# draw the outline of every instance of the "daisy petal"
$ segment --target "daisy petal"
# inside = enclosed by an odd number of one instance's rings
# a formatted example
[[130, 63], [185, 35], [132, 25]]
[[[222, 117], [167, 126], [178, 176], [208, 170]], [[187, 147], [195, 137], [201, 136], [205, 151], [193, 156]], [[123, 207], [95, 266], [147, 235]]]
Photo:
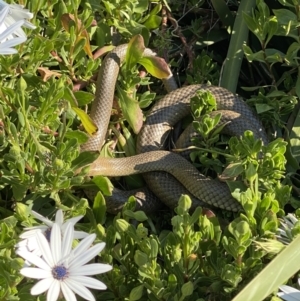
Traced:
[[297, 223], [298, 221], [298, 219], [292, 214], [290, 213], [287, 215], [289, 219], [290, 219], [293, 224], [293, 225]]
[[0, 23], [2, 24], [5, 18], [9, 12], [9, 7], [7, 6], [5, 6], [2, 10], [1, 7], [0, 8], [1, 9], [0, 14]]
[[18, 37], [20, 38], [16, 38], [9, 40], [6, 41], [1, 43], [1, 49], [2, 47], [4, 48], [8, 48], [13, 47], [22, 43], [26, 41], [27, 39], [28, 38]]
[[61, 241], [62, 237], [60, 228], [59, 224], [55, 223], [54, 223], [51, 232], [50, 243], [51, 253], [53, 258], [54, 264], [55, 265], [57, 265], [61, 259]]
[[65, 280], [65, 284], [69, 286], [69, 288], [75, 292], [77, 294], [87, 300], [91, 301], [95, 301], [95, 299], [91, 292], [85, 287], [84, 286], [69, 278]]
[[88, 236], [89, 236], [89, 234], [83, 231], [74, 231], [74, 239], [82, 239]]
[[11, 10], [11, 13], [15, 19], [21, 19], [19, 18], [27, 19], [31, 19], [33, 18], [33, 14], [27, 9], [24, 9], [22, 5], [15, 4], [11, 4], [10, 6]]
[[50, 228], [47, 226], [42, 225], [40, 226], [36, 226], [29, 228], [25, 228], [26, 231], [20, 235], [20, 238], [24, 239], [29, 238], [35, 235], [36, 232], [41, 232], [43, 233]]
[[77, 256], [83, 253], [88, 249], [89, 249], [94, 240], [95, 240], [96, 236], [95, 234], [90, 234], [90, 235], [83, 239], [76, 247], [73, 251], [74, 255], [74, 260], [76, 260]]
[[278, 296], [284, 300], [289, 301], [299, 301], [300, 299], [300, 291], [292, 287], [285, 285], [283, 285], [278, 288], [284, 292], [281, 292], [277, 293]]
[[105, 246], [105, 243], [101, 243], [97, 244], [92, 247], [85, 252], [80, 254], [79, 253], [77, 257], [76, 255], [76, 260], [73, 260], [71, 265], [69, 265], [73, 267], [72, 268], [78, 267], [87, 263], [88, 262], [102, 251]]
[[94, 289], [103, 290], [107, 289], [107, 287], [105, 284], [98, 280], [90, 277], [80, 276], [73, 276], [71, 277], [72, 281], [76, 281], [80, 284], [86, 287]]
[[0, 34], [0, 41], [3, 41], [4, 40], [13, 33], [20, 27], [24, 24], [24, 20], [19, 20], [21, 21], [16, 22], [7, 28], [4, 32]]
[[69, 222], [74, 224], [75, 225], [78, 221], [82, 219], [83, 217], [81, 214], [80, 216], [74, 217], [71, 218], [67, 220], [65, 224], [69, 223]]
[[77, 301], [76, 297], [72, 290], [70, 289], [68, 285], [63, 282], [61, 282], [61, 289], [65, 299], [67, 300], [65, 301]]
[[33, 295], [39, 295], [43, 293], [48, 290], [52, 283], [53, 283], [54, 279], [52, 278], [46, 278], [38, 282], [32, 287], [30, 292], [32, 296]]
[[70, 254], [71, 253], [72, 245], [74, 237], [74, 225], [71, 223], [69, 223], [65, 231], [64, 236], [62, 247], [62, 258], [64, 258]]
[[[55, 266], [54, 265], [53, 257], [52, 256], [50, 247], [48, 242], [45, 236], [42, 234], [38, 232], [39, 233], [36, 233], [37, 242], [40, 250], [42, 254], [44, 259], [48, 264], [51, 267]], [[52, 237], [54, 235], [51, 235], [51, 239]]]
[[60, 281], [54, 279], [54, 280], [49, 288], [47, 295], [47, 301], [56, 301], [58, 298], [60, 291]]
[[289, 301], [298, 301], [300, 300], [298, 295], [293, 295], [297, 293], [291, 293], [287, 294], [283, 293], [277, 293], [277, 294], [282, 300]]
[[42, 279], [52, 277], [52, 275], [51, 271], [37, 268], [33, 268], [29, 267], [30, 268], [22, 268], [20, 271], [20, 273], [24, 276], [31, 278], [38, 279]]
[[52, 227], [53, 223], [52, 221], [51, 221], [47, 218], [46, 218], [40, 214], [34, 211], [31, 211], [31, 213], [35, 218], [40, 220], [41, 221], [49, 227]]
[[82, 266], [79, 268], [73, 268], [73, 266], [70, 267], [68, 271], [69, 271], [71, 277], [75, 276], [92, 275], [104, 273], [109, 271], [112, 270], [112, 266], [107, 264], [103, 264], [95, 263], [94, 264], [90, 264]]
[[285, 293], [289, 294], [290, 293], [298, 293], [299, 298], [300, 296], [300, 291], [292, 287], [285, 285], [283, 285], [278, 288]]
[[17, 250], [16, 252], [19, 256], [23, 258], [29, 262], [42, 269], [50, 271], [51, 269], [47, 263], [42, 259], [38, 256], [27, 251]]
[[64, 221], [64, 218], [63, 213], [61, 209], [59, 209], [56, 214], [55, 219], [55, 223], [56, 223], [60, 226], [62, 226]]
[[2, 55], [6, 55], [15, 54], [19, 52], [15, 49], [11, 48], [5, 48], [1, 47], [1, 43], [0, 45], [0, 54]]
[[31, 29], [35, 29], [36, 27], [36, 26], [29, 22], [25, 20], [24, 27]]

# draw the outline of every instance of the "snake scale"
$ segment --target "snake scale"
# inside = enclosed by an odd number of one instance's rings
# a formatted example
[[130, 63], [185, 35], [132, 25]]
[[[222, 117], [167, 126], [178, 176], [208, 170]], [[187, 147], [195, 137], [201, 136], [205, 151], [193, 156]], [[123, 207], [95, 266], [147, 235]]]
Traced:
[[[209, 90], [216, 98], [218, 110], [226, 110], [227, 119], [236, 118], [240, 120], [239, 128], [252, 130], [257, 138], [261, 138], [266, 144], [267, 136], [259, 120], [252, 110], [237, 96], [225, 89], [217, 86], [199, 85], [192, 85], [176, 89], [173, 78], [164, 81], [165, 88], [170, 92], [153, 106], [138, 136], [137, 143], [137, 155], [125, 158], [108, 158], [100, 157], [91, 164], [88, 172], [89, 176], [99, 175], [113, 177], [142, 173], [147, 185], [154, 194], [169, 207], [174, 208], [177, 204], [179, 197], [183, 194], [190, 194], [194, 206], [206, 204], [232, 211], [241, 211], [241, 206], [232, 196], [226, 184], [206, 177], [200, 173], [192, 164], [178, 154], [164, 150], [164, 144], [170, 131], [177, 122], [190, 113], [190, 99], [200, 89]], [[116, 82], [118, 77], [120, 66], [125, 59], [127, 44], [117, 47], [106, 56], [100, 68], [96, 85], [95, 99], [92, 104], [90, 116], [99, 129], [82, 147], [82, 151], [99, 151], [104, 143], [110, 119]], [[117, 212], [123, 206], [124, 198], [119, 200], [120, 191], [115, 190], [115, 195], [110, 198], [107, 205], [110, 212]], [[146, 200], [138, 203], [142, 210], [155, 212], [160, 204], [154, 199]], [[156, 55], [149, 49], [145, 49], [144, 55]], [[125, 197], [126, 198], [133, 192], [129, 192]]]

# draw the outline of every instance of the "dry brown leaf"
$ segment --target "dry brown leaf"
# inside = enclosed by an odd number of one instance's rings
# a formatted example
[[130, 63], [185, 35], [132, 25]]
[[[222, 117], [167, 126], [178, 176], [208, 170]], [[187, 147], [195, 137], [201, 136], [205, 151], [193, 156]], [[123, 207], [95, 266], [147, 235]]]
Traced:
[[48, 68], [40, 67], [37, 69], [40, 74], [43, 81], [45, 82], [51, 77], [61, 77], [61, 74], [57, 72], [49, 70]]

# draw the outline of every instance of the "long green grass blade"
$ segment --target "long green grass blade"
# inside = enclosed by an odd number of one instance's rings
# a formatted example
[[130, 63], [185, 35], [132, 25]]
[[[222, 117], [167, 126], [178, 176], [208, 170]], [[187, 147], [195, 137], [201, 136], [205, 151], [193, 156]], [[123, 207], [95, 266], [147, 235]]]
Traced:
[[228, 33], [231, 33], [233, 25], [234, 25], [234, 18], [232, 14], [225, 1], [223, 0], [211, 0], [211, 2], [214, 8], [222, 22], [227, 28]]
[[243, 19], [243, 12], [249, 14], [256, 5], [256, 0], [243, 0], [240, 4], [234, 24], [229, 47], [220, 82], [220, 86], [226, 88], [234, 93], [236, 92], [236, 89], [240, 72], [241, 65], [244, 53], [242, 48], [243, 44], [247, 41], [248, 33], [248, 28], [246, 24]]
[[293, 275], [300, 270], [300, 235], [295, 240], [286, 247], [281, 253], [276, 256], [274, 260], [247, 285], [232, 301], [242, 301], [251, 300], [260, 301], [264, 299], [273, 292]]

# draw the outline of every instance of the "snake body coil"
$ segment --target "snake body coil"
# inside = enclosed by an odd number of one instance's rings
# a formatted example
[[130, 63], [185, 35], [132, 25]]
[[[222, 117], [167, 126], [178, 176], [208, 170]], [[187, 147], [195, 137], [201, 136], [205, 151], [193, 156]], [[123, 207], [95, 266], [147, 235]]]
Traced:
[[[261, 138], [266, 144], [267, 137], [257, 117], [247, 105], [235, 95], [221, 87], [201, 85], [193, 85], [178, 89], [169, 93], [154, 105], [138, 137], [137, 149], [138, 155], [126, 158], [106, 158], [100, 157], [90, 165], [89, 176], [99, 175], [106, 176], [124, 176], [139, 173], [143, 173], [146, 183], [156, 196], [170, 207], [175, 207], [181, 194], [190, 194], [194, 205], [203, 205], [203, 202], [220, 208], [235, 211], [241, 210], [241, 206], [232, 196], [226, 184], [208, 178], [203, 175], [189, 162], [177, 154], [162, 149], [171, 129], [177, 122], [190, 113], [190, 99], [200, 89], [209, 90], [216, 98], [218, 110], [227, 110], [227, 114], [232, 115], [243, 120], [244, 128], [252, 130], [257, 138]], [[98, 128], [98, 132], [83, 145], [82, 150], [100, 150], [104, 142], [111, 112], [115, 86], [120, 66], [126, 54], [127, 45], [120, 45], [107, 55], [101, 66], [98, 77], [95, 99], [92, 105], [91, 116]], [[110, 212], [117, 212], [124, 201], [110, 200], [108, 206]], [[147, 200], [143, 208], [147, 211], [156, 211], [157, 203]], [[168, 91], [175, 88], [172, 80], [166, 80], [164, 83]], [[155, 55], [151, 50], [146, 49], [143, 55]]]

